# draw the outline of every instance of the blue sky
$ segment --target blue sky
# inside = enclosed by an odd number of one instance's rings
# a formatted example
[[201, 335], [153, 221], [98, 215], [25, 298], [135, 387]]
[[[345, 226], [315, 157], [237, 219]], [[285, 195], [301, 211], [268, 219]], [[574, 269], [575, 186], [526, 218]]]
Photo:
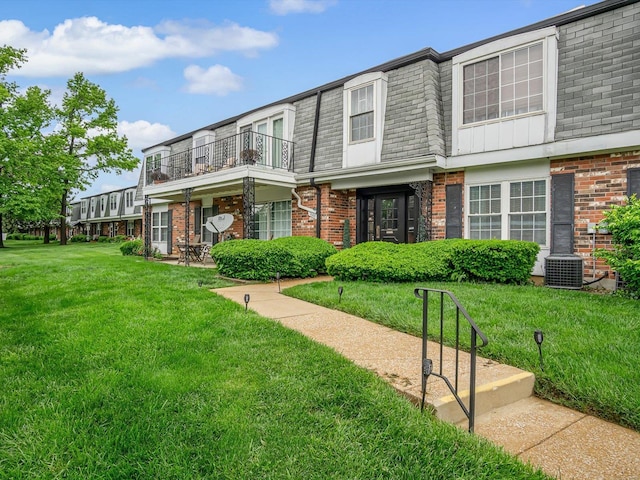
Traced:
[[[78, 71], [105, 89], [119, 107], [119, 131], [127, 136], [135, 155], [141, 158], [141, 149], [210, 124], [428, 47], [443, 52], [551, 17], [583, 5], [593, 5], [595, 0], [174, 0], [22, 0], [2, 3], [0, 11], [0, 43], [28, 49], [29, 62], [9, 77], [23, 87], [37, 85], [51, 89], [53, 101], [60, 99], [68, 79]], [[122, 175], [102, 175], [87, 191], [77, 193], [78, 198], [136, 184], [139, 170]]]

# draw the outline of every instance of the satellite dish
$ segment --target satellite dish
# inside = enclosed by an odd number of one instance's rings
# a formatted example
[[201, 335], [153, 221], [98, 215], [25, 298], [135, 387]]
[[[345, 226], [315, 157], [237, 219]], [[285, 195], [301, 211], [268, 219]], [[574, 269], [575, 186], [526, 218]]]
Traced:
[[233, 215], [229, 214], [222, 214], [212, 217], [208, 217], [205, 226], [207, 230], [213, 233], [222, 233], [231, 226], [234, 220]]

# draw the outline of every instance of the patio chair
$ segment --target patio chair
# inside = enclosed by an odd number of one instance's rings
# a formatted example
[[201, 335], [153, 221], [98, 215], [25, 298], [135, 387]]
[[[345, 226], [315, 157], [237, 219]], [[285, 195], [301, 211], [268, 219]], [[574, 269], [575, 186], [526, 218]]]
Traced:
[[181, 243], [175, 245], [179, 252], [178, 264], [183, 263], [185, 263], [185, 260], [187, 252], [186, 245], [184, 244], [179, 244]]
[[207, 259], [213, 260], [211, 259], [210, 252], [211, 246], [207, 244], [204, 244], [202, 248], [200, 254], [202, 261], [203, 265], [206, 265]]

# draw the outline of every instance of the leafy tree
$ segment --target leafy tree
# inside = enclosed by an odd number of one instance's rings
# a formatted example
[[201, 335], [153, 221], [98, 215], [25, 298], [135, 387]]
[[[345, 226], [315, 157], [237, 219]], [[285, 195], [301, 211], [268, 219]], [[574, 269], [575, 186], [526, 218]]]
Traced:
[[627, 205], [612, 205], [610, 209], [604, 213], [607, 224], [607, 228], [612, 235], [613, 250], [600, 249], [596, 254], [605, 259], [612, 268], [619, 273], [625, 284], [625, 288], [632, 297], [640, 298], [640, 200], [634, 195], [627, 200]]
[[[101, 172], [111, 172], [120, 173], [133, 170], [139, 161], [128, 147], [126, 137], [117, 135], [117, 115], [118, 109], [113, 99], [108, 99], [105, 91], [97, 85], [87, 80], [82, 73], [77, 73], [67, 82], [67, 90], [64, 95], [61, 107], [56, 109], [57, 128], [52, 137], [50, 155], [54, 156], [58, 166], [56, 174], [57, 180], [61, 186], [61, 193], [59, 197], [59, 214], [63, 223], [67, 210], [68, 194], [75, 189], [84, 190]], [[60, 245], [66, 245], [66, 228], [60, 228]]]
[[[36, 87], [30, 87], [24, 93], [20, 93], [17, 85], [6, 80], [7, 72], [20, 66], [26, 60], [25, 51], [6, 46], [0, 48], [0, 231], [2, 227], [2, 215], [10, 212], [13, 217], [25, 220], [39, 220], [52, 217], [50, 198], [53, 184], [47, 180], [52, 167], [48, 157], [44, 157], [46, 138], [42, 131], [49, 126], [53, 116], [53, 111], [48, 102], [50, 92]], [[0, 247], [4, 246], [0, 236]]]

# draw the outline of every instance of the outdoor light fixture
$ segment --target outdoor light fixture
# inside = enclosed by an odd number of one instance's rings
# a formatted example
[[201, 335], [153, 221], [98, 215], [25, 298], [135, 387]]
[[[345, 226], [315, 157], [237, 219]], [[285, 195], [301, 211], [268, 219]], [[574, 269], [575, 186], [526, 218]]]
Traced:
[[540, 363], [540, 367], [542, 371], [544, 371], [543, 364], [543, 359], [542, 350], [541, 346], [543, 341], [543, 332], [537, 329], [534, 333], [534, 339], [535, 341], [538, 346]]
[[281, 293], [280, 278], [280, 272], [277, 272], [276, 275], [276, 280], [278, 283], [278, 292]]
[[341, 298], [344, 290], [343, 286], [339, 286], [338, 289], [339, 299], [339, 303], [341, 302]]
[[250, 300], [250, 293], [249, 295], [248, 293], [244, 295], [245, 311], [249, 310], [248, 309], [248, 304]]

